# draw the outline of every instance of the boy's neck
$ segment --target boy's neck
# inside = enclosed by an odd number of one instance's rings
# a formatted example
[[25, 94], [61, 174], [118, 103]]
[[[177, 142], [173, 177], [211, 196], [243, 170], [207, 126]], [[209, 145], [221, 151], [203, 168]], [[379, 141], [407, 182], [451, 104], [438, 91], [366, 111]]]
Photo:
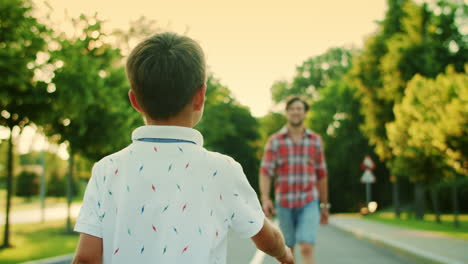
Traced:
[[192, 128], [194, 125], [192, 119], [185, 116], [183, 118], [176, 116], [170, 118], [166, 120], [153, 120], [149, 118], [145, 118], [145, 124], [147, 125], [166, 126], [176, 126]]

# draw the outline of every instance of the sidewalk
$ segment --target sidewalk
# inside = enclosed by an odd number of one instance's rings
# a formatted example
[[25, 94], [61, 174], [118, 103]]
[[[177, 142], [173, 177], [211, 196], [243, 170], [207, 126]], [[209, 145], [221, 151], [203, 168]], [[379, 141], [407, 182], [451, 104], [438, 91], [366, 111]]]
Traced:
[[330, 224], [340, 229], [351, 233], [359, 238], [371, 241], [407, 257], [415, 261], [422, 263], [432, 263], [459, 264], [468, 263], [468, 241], [454, 238], [433, 232], [408, 229], [379, 223], [357, 217], [336, 215], [331, 217]]
[[[40, 208], [31, 210], [15, 211], [10, 212], [10, 224], [38, 223], [41, 222], [41, 212]], [[67, 216], [67, 207], [65, 203], [57, 205], [53, 206], [55, 207], [45, 208], [44, 215], [45, 221], [65, 219]], [[70, 209], [70, 213], [72, 218], [76, 218], [78, 216], [79, 210], [81, 207], [81, 203], [73, 203]], [[2, 211], [0, 214], [0, 226], [5, 225], [5, 215]]]

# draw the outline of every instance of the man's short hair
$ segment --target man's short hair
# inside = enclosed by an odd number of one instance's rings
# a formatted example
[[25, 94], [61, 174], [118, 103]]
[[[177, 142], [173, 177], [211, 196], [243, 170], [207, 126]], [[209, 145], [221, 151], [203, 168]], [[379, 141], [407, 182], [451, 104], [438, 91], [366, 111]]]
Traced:
[[193, 97], [196, 91], [205, 84], [206, 78], [206, 70], [205, 59], [203, 51], [197, 42], [188, 37], [179, 35], [175, 33], [166, 32], [154, 35], [148, 38], [136, 46], [132, 51], [128, 58], [126, 65], [126, 72], [137, 101], [142, 110], [153, 120], [165, 120], [179, 113], [189, 102]]
[[309, 109], [309, 104], [303, 99], [299, 96], [293, 95], [295, 96], [290, 96], [286, 101], [286, 110], [288, 110], [291, 104], [292, 104], [297, 101], [299, 101], [303, 103], [305, 112], [307, 112]]

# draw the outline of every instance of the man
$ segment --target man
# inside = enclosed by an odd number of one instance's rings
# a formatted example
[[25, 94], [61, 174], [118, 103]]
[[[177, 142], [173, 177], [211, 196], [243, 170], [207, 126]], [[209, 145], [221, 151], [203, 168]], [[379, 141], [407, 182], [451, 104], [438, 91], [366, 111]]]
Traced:
[[[305, 127], [304, 122], [309, 107], [307, 103], [297, 95], [288, 99], [286, 103], [286, 113], [287, 125], [270, 137], [266, 146], [260, 170], [260, 187], [262, 206], [266, 216], [270, 217], [276, 214], [287, 245], [293, 249], [295, 245], [299, 244], [304, 264], [314, 264], [314, 247], [318, 224], [327, 224], [328, 220], [330, 204], [328, 202], [328, 186], [327, 175], [323, 144], [320, 136]], [[270, 196], [271, 179], [275, 179], [276, 210]]]

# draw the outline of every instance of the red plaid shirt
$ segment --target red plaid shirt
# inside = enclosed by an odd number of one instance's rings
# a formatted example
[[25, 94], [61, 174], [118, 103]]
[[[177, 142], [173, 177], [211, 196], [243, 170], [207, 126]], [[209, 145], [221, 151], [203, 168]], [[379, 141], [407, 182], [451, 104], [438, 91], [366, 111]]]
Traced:
[[320, 136], [310, 130], [306, 129], [305, 133], [300, 142], [295, 143], [289, 135], [286, 126], [270, 137], [265, 148], [260, 170], [260, 174], [272, 177], [276, 175], [275, 188], [276, 199], [282, 207], [293, 208], [301, 207], [310, 202], [318, 198], [318, 193], [316, 185], [318, 180], [327, 177], [327, 172], [323, 144]]

